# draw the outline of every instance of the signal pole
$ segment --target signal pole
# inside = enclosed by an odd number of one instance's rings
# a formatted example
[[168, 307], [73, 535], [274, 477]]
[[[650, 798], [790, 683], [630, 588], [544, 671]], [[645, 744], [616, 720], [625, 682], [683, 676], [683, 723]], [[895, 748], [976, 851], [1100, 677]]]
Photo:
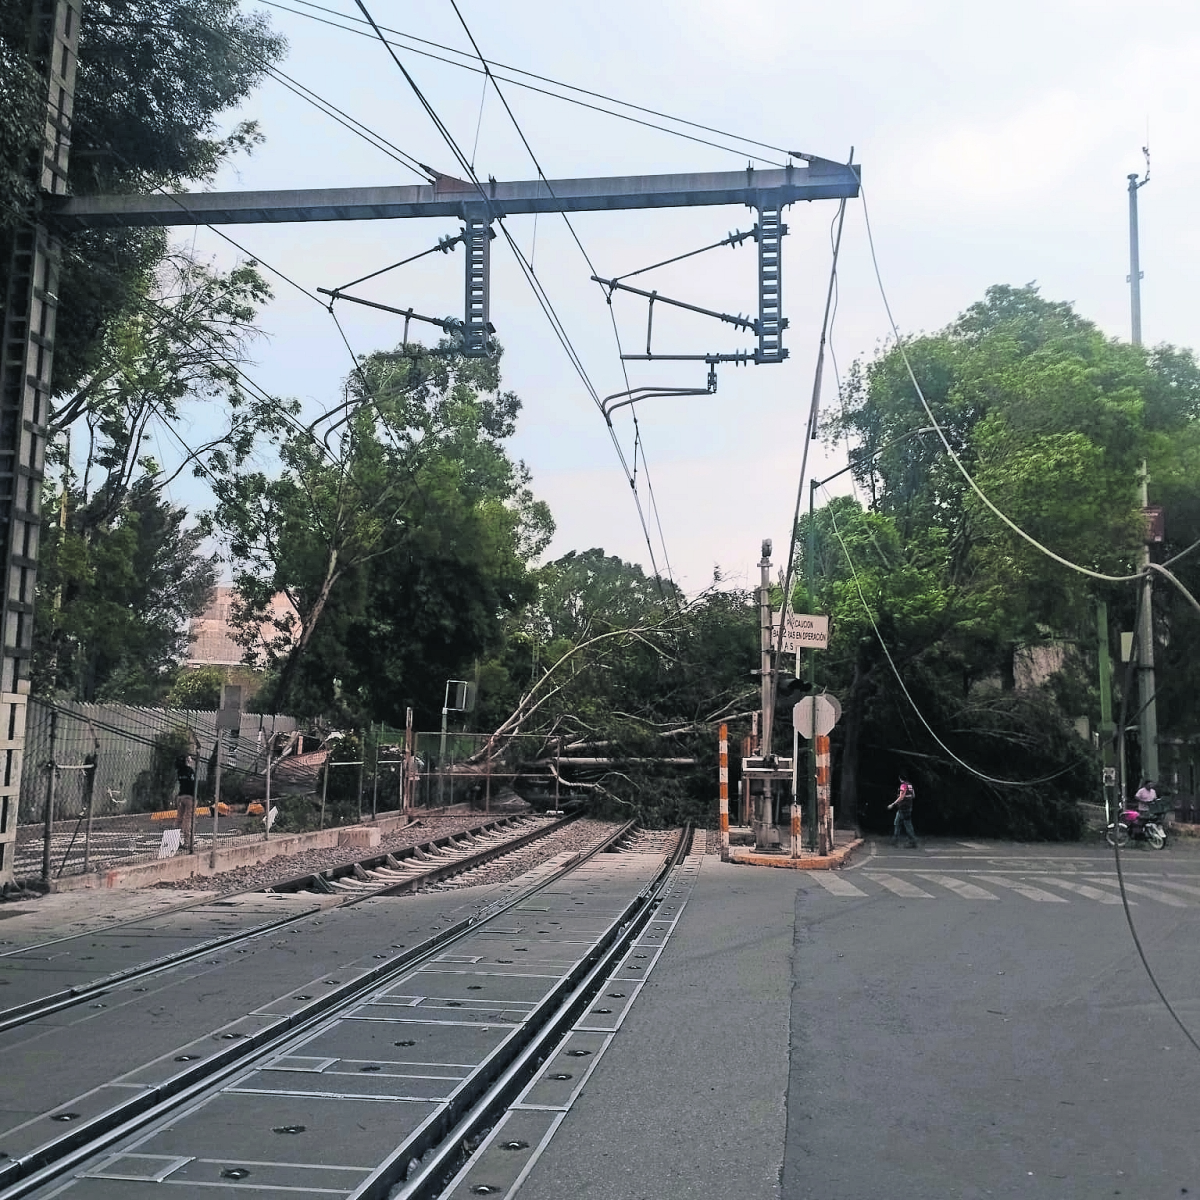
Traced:
[[[1142, 778], [1157, 782], [1159, 769], [1152, 603], [1153, 585], [1149, 570], [1151, 529], [1147, 523], [1140, 564], [1144, 571], [1137, 642], [1139, 697], [1139, 733]], [[1146, 173], [1140, 180], [1136, 172], [1128, 175], [1130, 257], [1131, 343], [1136, 346], [1142, 346], [1141, 298], [1141, 279], [1138, 216], [1138, 191], [1149, 181], [1149, 153], [1147, 147], [1143, 147], [1147, 165]], [[1141, 471], [1141, 503], [1144, 512], [1149, 506], [1147, 467], [1143, 460]]]

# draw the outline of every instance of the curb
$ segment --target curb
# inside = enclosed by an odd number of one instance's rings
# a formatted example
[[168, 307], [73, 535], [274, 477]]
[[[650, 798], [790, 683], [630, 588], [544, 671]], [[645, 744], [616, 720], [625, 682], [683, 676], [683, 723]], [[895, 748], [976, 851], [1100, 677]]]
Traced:
[[805, 856], [798, 859], [777, 855], [755, 853], [751, 851], [730, 851], [728, 862], [735, 865], [759, 866], [801, 870], [827, 870], [842, 867], [855, 849], [864, 844], [865, 839], [857, 838], [826, 855]]

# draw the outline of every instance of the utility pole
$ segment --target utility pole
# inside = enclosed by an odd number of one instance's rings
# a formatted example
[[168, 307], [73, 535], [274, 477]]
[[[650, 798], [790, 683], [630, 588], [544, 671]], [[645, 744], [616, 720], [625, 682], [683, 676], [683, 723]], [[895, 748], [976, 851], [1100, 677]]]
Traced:
[[[764, 539], [761, 546], [760, 577], [761, 670], [760, 687], [762, 718], [760, 753], [764, 766], [773, 766], [773, 736], [774, 680], [772, 668], [773, 650], [773, 634], [770, 592], [770, 579], [772, 539]], [[756, 831], [756, 848], [765, 849], [772, 845], [770, 834], [774, 824], [773, 817], [774, 781], [768, 773], [763, 779], [762, 806], [761, 818]]]
[[[1147, 521], [1140, 563], [1143, 575], [1137, 643], [1139, 698], [1139, 733], [1142, 778], [1157, 782], [1159, 770], [1153, 620], [1153, 585], [1149, 570], [1151, 530]], [[1150, 180], [1148, 147], [1142, 147], [1146, 158], [1146, 173], [1141, 179], [1135, 172], [1128, 176], [1130, 257], [1131, 342], [1136, 346], [1142, 346], [1141, 295], [1141, 279], [1138, 216], [1138, 191]], [[1141, 469], [1141, 503], [1144, 513], [1149, 506], [1147, 465], [1144, 460]]]
[[[1139, 736], [1141, 752], [1141, 774], [1143, 778], [1158, 782], [1159, 766], [1155, 668], [1154, 664], [1153, 585], [1149, 569], [1151, 528], [1148, 518], [1141, 558], [1143, 575], [1137, 643], [1138, 682], [1139, 686]], [[1143, 460], [1141, 471], [1141, 499], [1143, 511], [1148, 509], [1148, 473]]]
[[1107, 603], [1102, 597], [1096, 601], [1100, 706], [1100, 739], [1102, 755], [1103, 787], [1105, 802], [1106, 825], [1119, 818], [1120, 804], [1116, 803], [1117, 757], [1114, 735], [1118, 735], [1123, 745], [1124, 739], [1124, 730], [1117, 731], [1112, 715], [1112, 678]]

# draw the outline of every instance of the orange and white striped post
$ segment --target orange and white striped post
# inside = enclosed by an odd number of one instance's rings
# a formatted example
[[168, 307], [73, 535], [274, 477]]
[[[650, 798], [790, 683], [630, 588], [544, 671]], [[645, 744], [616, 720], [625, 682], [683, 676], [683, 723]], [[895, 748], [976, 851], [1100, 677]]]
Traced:
[[817, 826], [819, 841], [819, 854], [824, 855], [830, 853], [833, 847], [830, 800], [830, 772], [831, 765], [830, 740], [828, 736], [818, 735], [815, 740], [815, 754], [817, 797]]
[[729, 862], [729, 810], [728, 728], [723, 722], [719, 728], [719, 809], [720, 831], [720, 857], [723, 862]]

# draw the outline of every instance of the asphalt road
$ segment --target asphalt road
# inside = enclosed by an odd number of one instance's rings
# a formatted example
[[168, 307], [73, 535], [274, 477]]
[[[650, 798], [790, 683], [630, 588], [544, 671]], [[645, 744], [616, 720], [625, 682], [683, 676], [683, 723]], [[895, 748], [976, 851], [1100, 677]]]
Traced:
[[[878, 848], [844, 872], [807, 873], [796, 896], [786, 1140], [780, 1186], [784, 1200], [926, 1200], [1018, 1197], [1061, 1200], [1121, 1196], [1144, 1200], [1200, 1196], [1200, 1056], [1165, 1009], [1138, 959], [1120, 900], [1111, 850], [1101, 846], [1038, 847], [930, 841], [919, 852]], [[1135, 926], [1163, 990], [1195, 1038], [1200, 1042], [1200, 847], [1180, 840], [1161, 852], [1133, 849], [1122, 854]]]

